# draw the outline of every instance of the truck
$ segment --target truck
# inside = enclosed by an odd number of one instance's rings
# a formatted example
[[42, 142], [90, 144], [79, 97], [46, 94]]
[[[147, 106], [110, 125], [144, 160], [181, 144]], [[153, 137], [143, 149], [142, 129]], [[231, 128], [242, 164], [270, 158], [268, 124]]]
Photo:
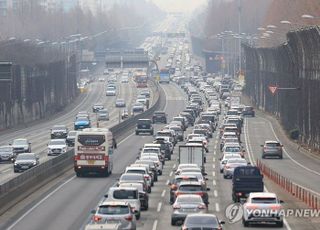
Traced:
[[239, 96], [232, 95], [230, 98], [230, 108], [237, 107], [240, 105], [241, 97]]
[[240, 96], [236, 95], [231, 95], [230, 100], [230, 108], [238, 107], [240, 106], [241, 98]]
[[179, 164], [197, 164], [201, 170], [202, 174], [205, 174], [205, 169], [204, 165], [205, 159], [205, 150], [203, 146], [204, 145], [192, 144], [191, 143], [189, 144], [179, 146], [179, 151], [178, 160]]
[[159, 79], [159, 83], [168, 83], [169, 85], [170, 81], [170, 73], [169, 69], [161, 69], [159, 74], [160, 78]]
[[80, 177], [86, 174], [97, 174], [105, 176], [109, 176], [112, 172], [113, 166], [113, 151], [117, 148], [115, 140], [112, 133], [109, 129], [101, 128], [88, 128], [81, 131], [77, 132], [75, 139], [74, 158], [74, 169], [77, 177]]
[[235, 202], [239, 202], [243, 199], [246, 199], [251, 192], [262, 192], [264, 191], [264, 187], [263, 176], [261, 173], [259, 168], [255, 166], [240, 166], [235, 168], [232, 180], [232, 200]]

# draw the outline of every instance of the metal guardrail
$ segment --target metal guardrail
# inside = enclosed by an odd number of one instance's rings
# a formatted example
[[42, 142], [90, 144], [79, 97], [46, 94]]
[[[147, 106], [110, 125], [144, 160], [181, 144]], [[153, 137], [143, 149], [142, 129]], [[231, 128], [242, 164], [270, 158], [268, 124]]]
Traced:
[[[73, 149], [66, 153], [58, 156], [40, 164], [37, 166], [28, 170], [14, 178], [0, 185], [0, 214], [6, 210], [6, 206], [14, 205], [16, 203], [10, 204], [10, 202], [18, 202], [23, 199], [31, 193], [25, 192], [32, 188], [36, 188], [40, 184], [44, 184], [57, 177], [62, 174], [65, 170], [73, 167], [74, 151]], [[154, 88], [155, 100], [154, 98], [155, 103], [147, 110], [145, 112], [132, 117], [110, 128], [114, 135], [116, 139], [120, 138], [134, 128], [138, 119], [147, 118], [151, 117], [155, 110], [163, 109], [165, 102], [165, 95], [161, 87], [156, 83], [152, 82]], [[20, 199], [17, 200], [18, 197], [22, 197]]]

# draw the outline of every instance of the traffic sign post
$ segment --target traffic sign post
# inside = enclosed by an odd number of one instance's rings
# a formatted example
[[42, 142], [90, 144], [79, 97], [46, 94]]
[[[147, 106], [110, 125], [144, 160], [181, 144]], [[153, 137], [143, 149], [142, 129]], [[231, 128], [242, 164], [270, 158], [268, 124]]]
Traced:
[[276, 86], [270, 86], [272, 85], [268, 86], [269, 90], [271, 91], [272, 95], [276, 95], [275, 94], [277, 91], [278, 87]]

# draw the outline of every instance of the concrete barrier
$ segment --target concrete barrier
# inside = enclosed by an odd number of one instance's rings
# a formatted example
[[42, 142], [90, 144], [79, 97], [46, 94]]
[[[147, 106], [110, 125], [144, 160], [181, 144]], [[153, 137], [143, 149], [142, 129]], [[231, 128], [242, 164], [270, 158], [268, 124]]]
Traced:
[[[73, 167], [74, 150], [72, 149], [66, 153], [62, 154], [26, 171], [1, 185], [0, 186], [0, 215], [13, 206], [31, 194], [42, 186], [48, 183]], [[155, 83], [154, 99], [155, 103], [147, 110], [145, 112], [132, 117], [110, 128], [116, 139], [120, 139], [133, 130], [138, 119], [151, 117], [154, 111], [159, 110], [164, 108], [166, 98], [162, 88], [157, 84]]]

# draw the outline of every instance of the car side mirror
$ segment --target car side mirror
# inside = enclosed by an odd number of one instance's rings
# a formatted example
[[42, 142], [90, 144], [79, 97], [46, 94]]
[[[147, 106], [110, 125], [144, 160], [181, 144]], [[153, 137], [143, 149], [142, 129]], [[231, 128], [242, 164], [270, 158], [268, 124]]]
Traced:
[[260, 147], [264, 147], [264, 145], [260, 145]]
[[208, 188], [205, 190], [209, 191], [212, 189]]
[[205, 172], [202, 174], [205, 176], [209, 175]]
[[251, 162], [246, 163], [249, 165], [251, 165]]
[[105, 194], [104, 197], [107, 198], [108, 198], [108, 194]]
[[225, 221], [220, 221], [219, 223], [224, 225], [225, 223]]
[[31, 142], [30, 142], [27, 144], [31, 145]]
[[96, 210], [90, 210], [92, 211], [89, 213], [94, 214], [96, 213]]
[[206, 178], [205, 178], [206, 181], [210, 179]]
[[279, 200], [279, 203], [286, 203], [282, 200]]

